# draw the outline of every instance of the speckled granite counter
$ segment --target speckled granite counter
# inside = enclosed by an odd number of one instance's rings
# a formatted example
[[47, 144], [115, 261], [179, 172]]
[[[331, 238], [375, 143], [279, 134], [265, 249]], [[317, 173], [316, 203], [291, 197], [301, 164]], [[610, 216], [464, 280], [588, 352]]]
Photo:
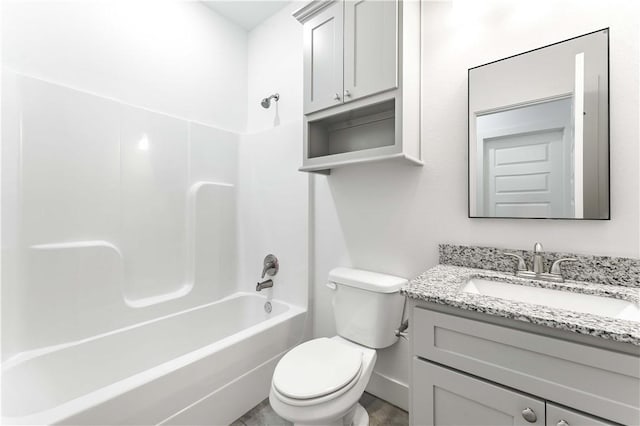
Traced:
[[519, 278], [503, 272], [449, 265], [438, 265], [417, 277], [401, 290], [401, 293], [411, 298], [450, 306], [458, 308], [551, 327], [582, 334], [590, 335], [640, 346], [640, 324], [632, 321], [609, 318], [577, 312], [496, 298], [484, 295], [465, 293], [460, 289], [469, 278], [488, 278], [522, 285], [558, 289], [573, 292], [611, 297], [625, 300], [640, 304], [640, 288], [617, 285], [609, 285], [572, 281], [561, 283], [544, 282]]
[[[585, 255], [573, 253], [544, 251], [543, 255], [545, 270], [549, 270], [553, 261], [563, 258], [575, 258], [577, 262], [569, 262], [562, 265], [563, 277], [568, 280], [635, 287], [640, 287], [640, 259], [604, 256]], [[448, 244], [439, 244], [439, 263], [443, 264], [506, 272], [514, 272], [517, 262], [513, 258], [505, 256], [501, 253], [508, 252], [522, 256], [530, 266], [534, 252], [530, 250], [509, 249], [490, 247], [454, 245]]]

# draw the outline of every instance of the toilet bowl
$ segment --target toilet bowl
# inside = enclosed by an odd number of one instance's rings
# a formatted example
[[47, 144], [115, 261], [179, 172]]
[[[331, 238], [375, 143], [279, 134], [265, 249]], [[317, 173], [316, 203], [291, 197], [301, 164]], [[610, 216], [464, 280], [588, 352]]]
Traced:
[[368, 425], [368, 415], [358, 402], [368, 384], [376, 359], [376, 351], [356, 344], [337, 336], [330, 339], [320, 338], [309, 341], [298, 346], [286, 354], [279, 362], [274, 373], [269, 398], [272, 407], [276, 413], [297, 425]]
[[397, 341], [394, 330], [401, 323], [404, 298], [399, 295], [399, 288], [406, 283], [405, 279], [377, 273], [347, 268], [336, 268], [330, 272], [328, 286], [333, 292], [333, 306], [338, 336], [330, 338], [318, 338], [300, 344], [284, 355], [277, 365], [273, 375], [269, 397], [271, 406], [277, 414], [297, 425], [313, 425], [366, 426], [370, 423], [367, 412], [358, 402], [368, 383], [376, 362], [376, 349], [390, 346]]

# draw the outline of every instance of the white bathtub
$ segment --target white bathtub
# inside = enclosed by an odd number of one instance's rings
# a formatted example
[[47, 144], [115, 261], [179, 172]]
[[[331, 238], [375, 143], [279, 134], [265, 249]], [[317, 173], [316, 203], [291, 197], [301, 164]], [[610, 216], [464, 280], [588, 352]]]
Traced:
[[228, 424], [268, 395], [271, 374], [278, 359], [302, 338], [305, 310], [275, 300], [271, 301], [273, 308], [271, 313], [264, 312], [265, 297], [249, 293], [238, 293], [220, 301], [80, 341], [20, 354], [6, 362], [2, 368], [2, 423], [10, 424]]

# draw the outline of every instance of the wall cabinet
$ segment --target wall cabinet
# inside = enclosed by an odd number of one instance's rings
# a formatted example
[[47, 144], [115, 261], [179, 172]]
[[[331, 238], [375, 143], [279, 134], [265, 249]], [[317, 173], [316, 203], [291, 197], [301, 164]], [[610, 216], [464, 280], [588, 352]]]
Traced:
[[304, 44], [304, 148], [303, 165], [299, 170], [326, 173], [333, 168], [355, 163], [393, 159], [402, 159], [422, 166], [420, 147], [420, 2], [395, 0], [328, 0], [313, 1], [293, 14], [303, 24]]
[[[524, 331], [517, 322], [501, 319], [502, 324], [495, 324], [492, 316], [417, 302], [411, 309], [410, 330], [411, 353], [410, 418], [413, 425], [508, 425], [543, 424], [554, 426], [640, 424], [640, 350], [632, 345], [614, 344], [595, 337], [586, 338], [590, 343], [577, 343], [572, 332], [560, 332], [565, 338], [544, 335], [544, 327], [536, 328], [536, 332]], [[504, 322], [514, 323], [513, 327], [505, 326]], [[525, 411], [529, 407], [535, 416]], [[459, 316], [449, 311], [460, 312]]]
[[358, 99], [387, 90], [397, 88], [398, 52], [398, 1], [360, 0], [358, 1], [345, 1], [344, 6], [344, 20], [345, 24], [344, 41], [344, 101], [346, 102]]
[[359, 1], [333, 2], [317, 13], [304, 24], [304, 75], [305, 79], [304, 96], [304, 113], [308, 114], [397, 87], [397, 1], [361, 0]]
[[304, 110], [305, 114], [331, 107], [341, 102], [343, 94], [343, 6], [340, 2], [335, 2], [319, 12], [304, 25], [304, 79], [305, 83], [304, 92]]

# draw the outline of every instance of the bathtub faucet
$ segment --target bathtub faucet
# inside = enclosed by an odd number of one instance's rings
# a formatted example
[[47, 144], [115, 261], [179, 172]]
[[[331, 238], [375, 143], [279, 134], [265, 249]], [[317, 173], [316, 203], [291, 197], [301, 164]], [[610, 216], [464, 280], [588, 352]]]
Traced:
[[268, 254], [264, 259], [263, 264], [263, 268], [261, 278], [264, 279], [266, 275], [273, 276], [277, 274], [279, 269], [279, 264], [278, 260], [276, 256], [272, 254]]
[[268, 288], [272, 288], [273, 286], [273, 281], [270, 279], [268, 279], [262, 282], [258, 282], [256, 286], [256, 291], [260, 291], [263, 289]]

